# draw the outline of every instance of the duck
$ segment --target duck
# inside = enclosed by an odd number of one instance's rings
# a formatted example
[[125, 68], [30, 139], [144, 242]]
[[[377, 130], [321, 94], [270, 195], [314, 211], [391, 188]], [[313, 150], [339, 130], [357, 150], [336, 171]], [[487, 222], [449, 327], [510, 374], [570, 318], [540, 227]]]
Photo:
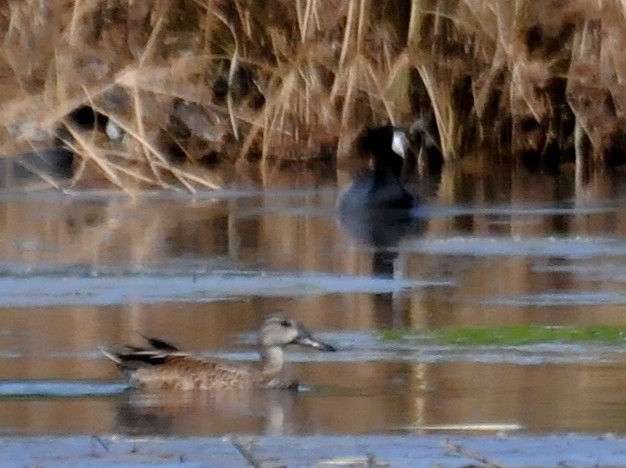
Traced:
[[403, 165], [409, 148], [409, 142], [403, 129], [389, 125], [366, 130], [359, 140], [359, 145], [363, 150], [371, 155], [372, 165], [372, 170], [355, 178], [339, 198], [339, 210], [342, 215], [361, 210], [375, 211], [379, 214], [411, 210], [417, 206], [417, 198], [404, 187], [401, 178]]
[[163, 339], [141, 335], [150, 347], [141, 347], [127, 346], [120, 351], [101, 350], [105, 356], [115, 363], [127, 380], [130, 387], [150, 391], [165, 390], [182, 391], [205, 390], [270, 388], [298, 390], [298, 382], [283, 380], [282, 375], [284, 363], [284, 348], [290, 345], [298, 345], [326, 352], [335, 352], [336, 348], [317, 339], [300, 323], [294, 319], [276, 316], [272, 316], [264, 321], [258, 333], [258, 343], [261, 361], [254, 366], [242, 367], [222, 362], [207, 360], [183, 351]]

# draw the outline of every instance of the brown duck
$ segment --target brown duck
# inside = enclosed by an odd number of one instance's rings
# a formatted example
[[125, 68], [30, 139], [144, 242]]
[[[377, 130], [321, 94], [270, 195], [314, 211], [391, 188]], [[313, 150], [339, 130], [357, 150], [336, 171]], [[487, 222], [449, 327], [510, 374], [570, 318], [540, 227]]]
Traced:
[[151, 347], [141, 348], [128, 346], [122, 351], [101, 350], [107, 357], [114, 361], [127, 379], [130, 386], [147, 390], [211, 390], [225, 388], [282, 388], [297, 389], [297, 382], [288, 382], [281, 380], [284, 360], [283, 348], [292, 344], [310, 347], [327, 352], [335, 352], [335, 348], [316, 339], [296, 320], [278, 317], [271, 317], [264, 322], [259, 332], [258, 343], [260, 350], [261, 362], [254, 366], [240, 367], [195, 357], [160, 339], [144, 337]]

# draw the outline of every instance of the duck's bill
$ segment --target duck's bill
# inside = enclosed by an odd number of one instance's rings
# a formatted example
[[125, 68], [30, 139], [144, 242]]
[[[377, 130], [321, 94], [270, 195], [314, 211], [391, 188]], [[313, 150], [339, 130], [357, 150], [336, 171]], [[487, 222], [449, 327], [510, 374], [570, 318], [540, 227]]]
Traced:
[[303, 346], [311, 347], [321, 351], [328, 352], [335, 352], [337, 349], [332, 346], [327, 344], [319, 341], [315, 339], [310, 336], [305, 336], [298, 339], [297, 343]]

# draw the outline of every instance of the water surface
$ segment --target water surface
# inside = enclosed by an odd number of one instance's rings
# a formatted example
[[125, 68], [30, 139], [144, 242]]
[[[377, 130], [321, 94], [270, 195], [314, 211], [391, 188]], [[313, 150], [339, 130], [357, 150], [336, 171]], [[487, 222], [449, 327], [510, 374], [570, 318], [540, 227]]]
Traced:
[[[575, 431], [625, 433], [626, 347], [593, 344], [462, 347], [383, 338], [383, 329], [426, 331], [445, 327], [498, 326], [520, 324], [557, 325], [626, 324], [626, 190], [619, 177], [605, 177], [577, 187], [571, 174], [481, 177], [452, 171], [419, 186], [424, 204], [410, 224], [400, 226], [339, 222], [335, 210], [337, 181], [280, 173], [275, 180], [237, 185], [221, 193], [178, 194], [142, 193], [135, 198], [103, 192], [0, 194], [0, 297], [0, 431], [7, 434], [81, 434], [110, 433], [188, 435], [217, 435], [235, 432], [263, 434], [398, 434], [502, 427], [532, 434]], [[295, 349], [289, 351], [289, 373], [306, 386], [300, 394], [266, 391], [243, 395], [225, 394], [173, 401], [128, 391], [113, 365], [100, 354], [99, 347], [139, 340], [138, 332], [158, 336], [203, 356], [246, 363], [256, 359], [254, 330], [267, 315], [278, 312], [293, 316], [340, 350], [331, 354]]]

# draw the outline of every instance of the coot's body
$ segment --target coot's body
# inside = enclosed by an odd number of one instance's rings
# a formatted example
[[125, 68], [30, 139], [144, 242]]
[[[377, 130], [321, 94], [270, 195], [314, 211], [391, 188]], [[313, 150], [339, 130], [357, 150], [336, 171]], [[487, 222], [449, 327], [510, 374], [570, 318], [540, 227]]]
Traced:
[[418, 206], [417, 198], [405, 188], [401, 179], [403, 163], [408, 149], [408, 142], [403, 131], [390, 125], [368, 130], [359, 141], [362, 150], [370, 154], [372, 159], [372, 170], [356, 177], [342, 194], [339, 199], [338, 205], [341, 224], [356, 238], [376, 247], [386, 247], [396, 245], [401, 237], [409, 230], [413, 220], [412, 210]]

